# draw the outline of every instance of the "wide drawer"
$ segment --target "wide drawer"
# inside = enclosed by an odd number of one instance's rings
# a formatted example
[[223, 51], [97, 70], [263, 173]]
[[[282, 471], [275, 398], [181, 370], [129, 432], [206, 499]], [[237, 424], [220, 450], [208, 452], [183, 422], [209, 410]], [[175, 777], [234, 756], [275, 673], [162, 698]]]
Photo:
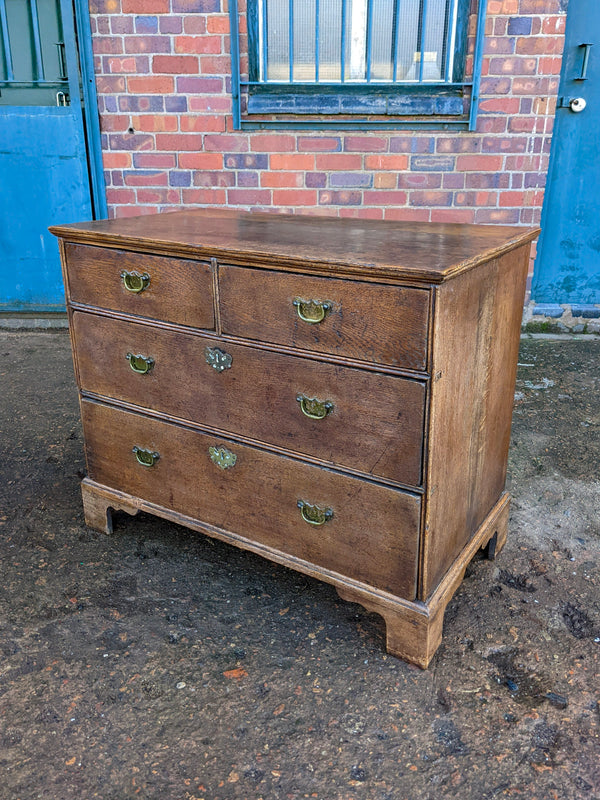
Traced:
[[219, 274], [222, 327], [223, 333], [381, 364], [416, 370], [426, 370], [429, 306], [429, 294], [427, 290], [347, 280], [325, 278], [221, 265]]
[[68, 291], [72, 302], [92, 305], [134, 315], [158, 319], [189, 326], [214, 330], [213, 282], [209, 264], [190, 260], [163, 257], [106, 248], [65, 243], [65, 254]]
[[227, 342], [212, 337], [155, 328], [147, 324], [123, 321], [77, 311], [72, 318], [81, 390], [152, 409], [232, 434], [268, 443], [334, 464], [413, 486], [420, 485], [425, 394], [424, 382], [345, 367]]
[[231, 532], [258, 543], [408, 599], [415, 597], [420, 501], [417, 496], [344, 475], [151, 418], [83, 400], [82, 411], [89, 475], [93, 480]]

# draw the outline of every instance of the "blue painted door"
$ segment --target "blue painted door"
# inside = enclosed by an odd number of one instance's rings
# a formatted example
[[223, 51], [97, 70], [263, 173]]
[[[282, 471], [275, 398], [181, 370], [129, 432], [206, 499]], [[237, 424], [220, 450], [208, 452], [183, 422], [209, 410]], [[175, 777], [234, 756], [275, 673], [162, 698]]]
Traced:
[[64, 301], [57, 241], [47, 230], [49, 224], [92, 219], [92, 206], [73, 12], [71, 0], [0, 0], [0, 311], [44, 311], [61, 310]]
[[598, 147], [600, 124], [600, 12], [597, 0], [569, 0], [566, 27], [566, 41], [559, 90], [559, 106], [556, 113], [550, 161], [542, 219], [542, 226], [532, 288], [532, 299], [536, 301], [563, 304], [581, 303], [590, 304], [600, 303], [600, 152]]

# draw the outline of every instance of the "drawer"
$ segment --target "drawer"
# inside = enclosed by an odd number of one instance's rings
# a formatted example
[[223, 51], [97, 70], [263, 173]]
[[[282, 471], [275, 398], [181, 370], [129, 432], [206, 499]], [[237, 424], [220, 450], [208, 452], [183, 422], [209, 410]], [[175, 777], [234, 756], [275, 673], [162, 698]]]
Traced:
[[[236, 435], [267, 443], [333, 464], [413, 486], [420, 485], [425, 395], [423, 382], [257, 349], [191, 333], [172, 331], [77, 311], [72, 318], [81, 390], [117, 399]], [[153, 359], [148, 373], [134, 371], [126, 354]], [[207, 347], [227, 361], [228, 366], [216, 364], [217, 369], [207, 363]], [[133, 361], [135, 369], [146, 369], [146, 363]]]
[[[129, 314], [163, 320], [189, 326], [214, 330], [213, 282], [209, 264], [190, 260], [155, 256], [120, 250], [65, 243], [65, 255], [69, 294], [72, 302], [93, 305]], [[140, 276], [148, 276], [149, 280], [140, 281]], [[123, 273], [134, 273], [133, 277]], [[126, 289], [127, 282], [131, 290]]]
[[[233, 442], [210, 436], [176, 425], [84, 400], [82, 410], [89, 474], [93, 480], [280, 551], [408, 599], [415, 597], [420, 499], [408, 492], [387, 488]], [[139, 464], [138, 457], [149, 464], [154, 458], [146, 453], [157, 454], [153, 465]]]
[[429, 290], [345, 280], [324, 278], [222, 265], [219, 272], [222, 327], [223, 333], [392, 366], [417, 370], [426, 370], [429, 308]]

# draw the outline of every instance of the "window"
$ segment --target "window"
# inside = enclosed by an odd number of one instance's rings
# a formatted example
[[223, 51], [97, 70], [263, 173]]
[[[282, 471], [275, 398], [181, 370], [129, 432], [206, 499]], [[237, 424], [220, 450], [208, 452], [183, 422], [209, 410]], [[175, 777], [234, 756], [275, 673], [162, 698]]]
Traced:
[[[401, 127], [425, 124], [466, 126], [473, 123], [485, 12], [485, 0], [424, 0], [247, 0], [246, 18], [247, 37], [238, 37], [239, 13], [235, 0], [230, 1], [234, 68], [233, 85], [237, 127], [248, 124], [266, 128], [273, 124], [312, 127], [317, 120], [321, 126], [328, 118], [333, 126], [394, 124]], [[468, 38], [469, 17], [476, 12], [476, 32], [471, 43]], [[468, 45], [475, 53], [469, 75], [466, 68]], [[247, 67], [239, 73], [240, 56], [247, 54]]]

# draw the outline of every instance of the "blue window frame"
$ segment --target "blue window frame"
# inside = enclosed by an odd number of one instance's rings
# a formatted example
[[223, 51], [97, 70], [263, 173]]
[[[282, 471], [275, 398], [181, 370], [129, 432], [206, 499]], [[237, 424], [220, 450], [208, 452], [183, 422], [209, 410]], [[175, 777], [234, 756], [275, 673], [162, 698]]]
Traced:
[[[248, 0], [245, 12], [247, 36], [240, 38], [240, 11], [235, 0], [230, 0], [234, 113], [234, 127], [369, 127], [452, 127], [475, 128], [485, 16], [486, 0], [287, 0]], [[467, 73], [467, 51], [473, 53], [472, 66]], [[469, 36], [470, 18], [475, 18], [474, 34]], [[241, 54], [248, 67], [240, 72]]]

